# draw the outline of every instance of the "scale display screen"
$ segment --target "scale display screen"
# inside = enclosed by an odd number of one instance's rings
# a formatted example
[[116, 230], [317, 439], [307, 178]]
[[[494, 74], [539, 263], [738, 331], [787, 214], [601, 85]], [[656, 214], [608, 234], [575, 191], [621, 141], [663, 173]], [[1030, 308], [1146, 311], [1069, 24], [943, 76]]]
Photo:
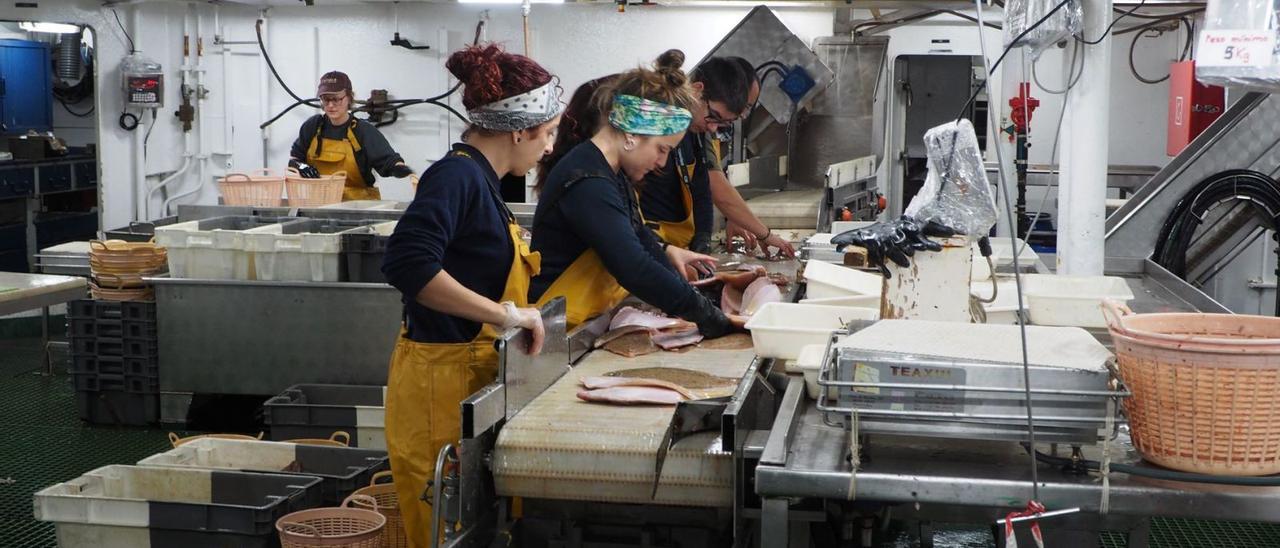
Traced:
[[152, 108], [158, 108], [162, 106], [163, 100], [163, 76], [158, 74], [152, 75], [131, 75], [126, 77], [125, 86], [125, 99], [130, 106]]

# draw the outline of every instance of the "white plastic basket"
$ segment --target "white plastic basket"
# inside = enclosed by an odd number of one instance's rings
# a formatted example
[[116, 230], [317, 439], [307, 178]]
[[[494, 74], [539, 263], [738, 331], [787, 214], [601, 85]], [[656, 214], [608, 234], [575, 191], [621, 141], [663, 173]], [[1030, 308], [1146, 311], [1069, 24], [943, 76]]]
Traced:
[[336, 282], [341, 280], [341, 236], [346, 233], [367, 232], [369, 224], [364, 222], [348, 223], [324, 220], [311, 220], [288, 227], [282, 231], [266, 227], [245, 231], [245, 248], [254, 258], [254, 273], [257, 280], [288, 281]]
[[825, 344], [832, 331], [843, 328], [849, 321], [878, 319], [880, 311], [863, 308], [828, 306], [774, 302], [765, 305], [750, 318], [745, 327], [751, 332], [756, 354], [761, 357], [794, 360], [798, 358], [801, 349], [806, 345]]
[[184, 278], [234, 280], [255, 280], [253, 254], [245, 248], [244, 234], [251, 229], [261, 232], [282, 233], [285, 225], [300, 221], [296, 220], [270, 223], [258, 221], [251, 217], [220, 217], [156, 227], [155, 232], [156, 244], [168, 248], [168, 263], [171, 278]]
[[1023, 276], [1025, 302], [1031, 323], [1038, 325], [1101, 328], [1108, 327], [1101, 309], [1101, 302], [1108, 299], [1123, 302], [1131, 301], [1135, 297], [1124, 278], [1105, 276], [1074, 276], [1029, 274]]

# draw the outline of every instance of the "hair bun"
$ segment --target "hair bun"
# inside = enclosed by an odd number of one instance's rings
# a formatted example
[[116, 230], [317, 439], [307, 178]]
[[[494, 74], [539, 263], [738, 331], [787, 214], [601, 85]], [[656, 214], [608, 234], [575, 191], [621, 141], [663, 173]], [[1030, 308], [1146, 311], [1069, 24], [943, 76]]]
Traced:
[[657, 73], [663, 77], [670, 86], [677, 87], [687, 84], [687, 75], [681, 70], [686, 58], [684, 52], [678, 49], [669, 49], [660, 55], [655, 62], [655, 69]]
[[503, 73], [501, 63], [503, 57], [508, 55], [497, 44], [471, 46], [453, 53], [447, 60], [446, 69], [465, 85], [464, 98], [474, 106], [486, 104], [502, 98]]

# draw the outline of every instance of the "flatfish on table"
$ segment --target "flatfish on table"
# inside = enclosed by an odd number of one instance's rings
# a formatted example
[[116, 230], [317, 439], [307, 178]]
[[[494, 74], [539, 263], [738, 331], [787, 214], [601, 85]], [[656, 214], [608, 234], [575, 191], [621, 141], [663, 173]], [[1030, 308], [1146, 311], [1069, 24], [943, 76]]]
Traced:
[[739, 383], [739, 379], [715, 376], [699, 371], [689, 369], [669, 367], [647, 367], [614, 371], [605, 373], [606, 376], [654, 379], [683, 387], [695, 396], [695, 399], [711, 398], [732, 395]]
[[703, 349], [720, 350], [745, 350], [753, 348], [753, 341], [750, 334], [742, 333], [736, 333], [713, 339], [707, 339], [700, 342], [698, 346]]

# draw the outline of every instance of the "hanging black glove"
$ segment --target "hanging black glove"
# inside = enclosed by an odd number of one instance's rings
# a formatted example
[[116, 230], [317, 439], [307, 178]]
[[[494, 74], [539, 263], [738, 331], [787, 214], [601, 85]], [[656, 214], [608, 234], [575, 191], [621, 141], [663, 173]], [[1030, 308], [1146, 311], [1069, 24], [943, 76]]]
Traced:
[[303, 178], [308, 178], [315, 179], [320, 177], [321, 175], [316, 168], [308, 164], [300, 162], [296, 162], [295, 168]]
[[868, 262], [877, 266], [886, 278], [892, 277], [884, 261], [889, 260], [904, 268], [910, 266], [909, 258], [917, 251], [940, 251], [943, 246], [928, 237], [949, 237], [958, 234], [955, 230], [932, 221], [922, 222], [906, 215], [896, 220], [877, 224], [842, 233], [832, 238], [831, 242], [837, 246], [837, 251], [842, 251], [848, 244], [866, 248]]

